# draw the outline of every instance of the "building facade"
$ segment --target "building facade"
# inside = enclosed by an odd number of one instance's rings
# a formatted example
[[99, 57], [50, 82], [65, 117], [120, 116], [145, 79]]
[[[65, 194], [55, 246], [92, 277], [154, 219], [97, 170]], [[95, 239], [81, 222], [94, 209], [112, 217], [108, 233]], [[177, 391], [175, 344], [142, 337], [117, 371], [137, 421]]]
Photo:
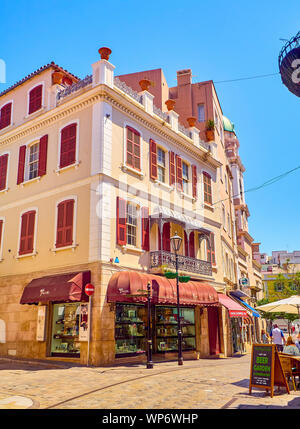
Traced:
[[[253, 324], [253, 313], [229, 297], [229, 290], [240, 289], [234, 228], [236, 214], [231, 199], [233, 177], [225, 149], [222, 114], [212, 82], [196, 91], [200, 98], [210, 90], [207, 116], [214, 113], [218, 131], [213, 140], [206, 141], [202, 125], [192, 120], [182, 125], [194, 112], [180, 110], [186, 73], [178, 72], [178, 89], [168, 87], [161, 71], [156, 71], [156, 79], [160, 79], [153, 95], [144, 75], [128, 82], [124, 76], [114, 77], [114, 67], [101, 50], [101, 59], [92, 65], [92, 75], [80, 79], [53, 63], [43, 67], [0, 94], [0, 321], [0, 355], [46, 359], [72, 359], [83, 364], [102, 365], [145, 358], [147, 316], [143, 292], [150, 281], [152, 288], [152, 321], [153, 352], [158, 359], [166, 359], [177, 354], [177, 322], [175, 281], [164, 277], [165, 271], [174, 271], [175, 261], [170, 239], [176, 232], [183, 239], [179, 254], [179, 273], [190, 277], [190, 282], [181, 284], [180, 294], [184, 357], [230, 356], [234, 352], [233, 319], [237, 319], [237, 328]], [[95, 287], [90, 312], [85, 287], [90, 283]], [[169, 102], [176, 100], [178, 111]], [[246, 341], [249, 345], [255, 338], [250, 336]], [[219, 204], [222, 199], [225, 215]]]

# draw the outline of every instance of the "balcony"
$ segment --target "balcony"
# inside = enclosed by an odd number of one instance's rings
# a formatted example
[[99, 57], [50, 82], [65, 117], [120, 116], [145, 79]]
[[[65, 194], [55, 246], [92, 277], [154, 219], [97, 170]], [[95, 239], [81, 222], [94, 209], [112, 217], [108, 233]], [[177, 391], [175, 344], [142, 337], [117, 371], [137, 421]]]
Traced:
[[[208, 276], [212, 276], [212, 266], [210, 262], [182, 255], [178, 255], [178, 270], [187, 272], [191, 273], [200, 274]], [[175, 254], [167, 251], [162, 251], [150, 251], [150, 269], [156, 268], [160, 268], [161, 266], [165, 266], [172, 270], [176, 268]]]

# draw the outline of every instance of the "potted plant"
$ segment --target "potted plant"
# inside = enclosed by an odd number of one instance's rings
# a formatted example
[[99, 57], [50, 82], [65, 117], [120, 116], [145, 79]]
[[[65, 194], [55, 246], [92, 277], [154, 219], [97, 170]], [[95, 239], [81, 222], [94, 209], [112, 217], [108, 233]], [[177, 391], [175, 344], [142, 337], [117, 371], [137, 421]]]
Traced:
[[175, 100], [169, 99], [165, 102], [165, 103], [167, 107], [168, 111], [170, 111], [174, 109], [175, 104]]
[[144, 90], [148, 91], [148, 90], [151, 85], [151, 81], [147, 79], [143, 79], [139, 81], [139, 84], [143, 92]]
[[214, 140], [214, 134], [215, 124], [213, 120], [209, 119], [206, 123], [206, 137], [208, 141], [210, 141]]
[[194, 127], [196, 123], [197, 119], [196, 117], [189, 117], [188, 116], [187, 121], [189, 125], [189, 127]]
[[108, 61], [109, 59], [109, 57], [111, 53], [112, 52], [110, 48], [105, 47], [101, 47], [98, 51], [101, 57], [101, 59], [104, 59]]

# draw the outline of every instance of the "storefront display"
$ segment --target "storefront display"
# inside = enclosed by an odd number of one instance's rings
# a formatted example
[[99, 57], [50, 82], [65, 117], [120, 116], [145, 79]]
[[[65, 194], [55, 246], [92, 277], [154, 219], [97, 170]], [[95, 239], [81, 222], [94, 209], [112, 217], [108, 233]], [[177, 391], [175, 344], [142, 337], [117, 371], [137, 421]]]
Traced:
[[233, 352], [236, 353], [244, 353], [245, 351], [245, 345], [244, 341], [245, 339], [243, 337], [242, 318], [231, 318], [231, 326], [233, 345]]
[[116, 356], [119, 357], [137, 354], [144, 353], [146, 349], [145, 327], [147, 318], [146, 310], [143, 305], [121, 304], [117, 304], [116, 307], [115, 341], [116, 347], [115, 345]]
[[51, 356], [79, 357], [80, 357], [79, 327], [80, 319], [80, 303], [62, 303], [60, 304], [54, 304], [53, 307], [52, 339], [51, 346]]
[[[176, 307], [160, 307], [156, 306], [155, 329], [155, 351], [160, 352], [166, 352], [171, 351], [175, 352], [178, 350], [177, 309]], [[182, 349], [183, 351], [196, 349], [195, 333], [195, 317], [193, 308], [180, 308], [180, 312], [182, 333]]]

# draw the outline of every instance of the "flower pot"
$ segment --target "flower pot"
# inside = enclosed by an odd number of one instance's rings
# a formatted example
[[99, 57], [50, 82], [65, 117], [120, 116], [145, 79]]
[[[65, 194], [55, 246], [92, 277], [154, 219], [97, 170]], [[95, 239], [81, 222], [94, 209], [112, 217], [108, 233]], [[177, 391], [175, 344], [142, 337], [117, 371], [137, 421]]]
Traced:
[[214, 130], [206, 130], [206, 137], [208, 141], [210, 141], [214, 140]]
[[176, 102], [174, 101], [176, 100], [168, 99], [165, 103], [167, 107], [168, 111], [169, 111], [173, 110]]
[[151, 84], [151, 81], [147, 79], [143, 79], [139, 81], [139, 84], [143, 92], [145, 89], [147, 92]]
[[62, 82], [64, 85], [72, 85], [73, 82], [72, 79], [67, 76], [64, 76]]
[[64, 73], [59, 71], [56, 71], [52, 73], [52, 82], [53, 86], [55, 84], [61, 84], [62, 82], [63, 76], [64, 78]]
[[187, 121], [189, 125], [189, 127], [194, 127], [197, 119], [196, 117], [191, 117], [187, 118]]
[[101, 59], [109, 60], [109, 57], [112, 51], [110, 51], [112, 50], [106, 47], [103, 47], [98, 50], [98, 51], [101, 57]]

